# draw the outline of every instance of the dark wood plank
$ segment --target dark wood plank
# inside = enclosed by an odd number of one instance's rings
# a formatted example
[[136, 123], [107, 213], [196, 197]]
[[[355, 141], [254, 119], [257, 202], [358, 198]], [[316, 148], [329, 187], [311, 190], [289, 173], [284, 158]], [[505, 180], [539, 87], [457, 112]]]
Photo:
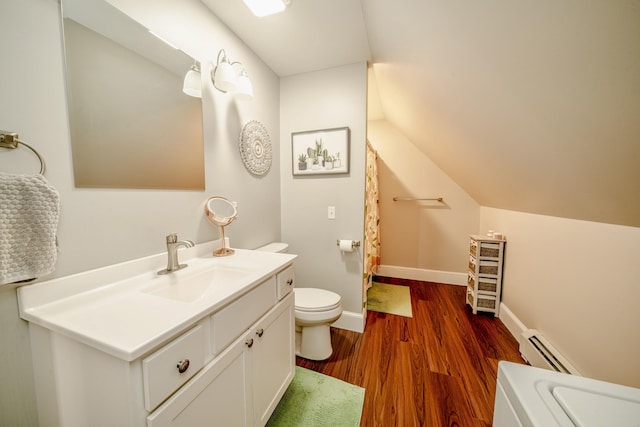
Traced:
[[366, 329], [363, 334], [331, 328], [334, 352], [327, 361], [313, 361], [297, 358], [296, 365], [320, 372], [366, 388], [361, 426], [405, 426], [467, 426], [488, 427], [492, 422], [498, 361], [502, 359], [524, 364], [518, 351], [518, 344], [498, 318], [488, 315], [473, 315], [465, 303], [465, 287], [382, 277], [376, 277], [378, 282], [409, 286], [412, 302], [413, 318], [408, 318], [384, 313], [368, 312]]

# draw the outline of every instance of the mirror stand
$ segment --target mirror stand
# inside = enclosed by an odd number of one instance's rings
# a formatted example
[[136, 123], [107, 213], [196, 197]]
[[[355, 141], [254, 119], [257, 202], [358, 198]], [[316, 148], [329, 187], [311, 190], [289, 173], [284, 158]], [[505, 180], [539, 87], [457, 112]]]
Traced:
[[223, 197], [215, 196], [210, 198], [206, 201], [205, 208], [205, 214], [210, 223], [220, 227], [221, 231], [222, 247], [214, 251], [212, 256], [222, 257], [232, 255], [236, 252], [234, 250], [226, 247], [224, 227], [230, 224], [237, 217], [237, 211], [236, 204]]
[[226, 243], [224, 231], [224, 226], [220, 225], [221, 233], [222, 247], [214, 251], [213, 254], [215, 256], [220, 257], [233, 255], [236, 252], [232, 249], [226, 247]]

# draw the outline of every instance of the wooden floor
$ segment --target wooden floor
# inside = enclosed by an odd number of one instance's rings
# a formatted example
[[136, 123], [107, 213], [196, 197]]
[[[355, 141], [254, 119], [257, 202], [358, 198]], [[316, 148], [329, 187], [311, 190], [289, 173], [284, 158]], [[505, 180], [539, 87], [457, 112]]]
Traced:
[[492, 421], [498, 361], [503, 360], [524, 363], [518, 352], [518, 344], [499, 320], [491, 315], [473, 315], [465, 302], [466, 287], [378, 277], [376, 281], [409, 286], [412, 300], [413, 317], [409, 318], [369, 311], [364, 334], [332, 328], [333, 354], [329, 360], [318, 362], [297, 358], [297, 365], [326, 374], [365, 388], [365, 398], [361, 426], [387, 427], [392, 426], [459, 426], [463, 427], [490, 426]]

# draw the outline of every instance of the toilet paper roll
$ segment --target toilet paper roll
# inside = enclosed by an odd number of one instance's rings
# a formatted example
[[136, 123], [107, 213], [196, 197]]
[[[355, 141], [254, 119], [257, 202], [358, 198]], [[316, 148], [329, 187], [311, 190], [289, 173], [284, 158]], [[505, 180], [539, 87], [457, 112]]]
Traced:
[[351, 240], [340, 240], [339, 243], [339, 247], [342, 252], [353, 252], [354, 248], [353, 241]]

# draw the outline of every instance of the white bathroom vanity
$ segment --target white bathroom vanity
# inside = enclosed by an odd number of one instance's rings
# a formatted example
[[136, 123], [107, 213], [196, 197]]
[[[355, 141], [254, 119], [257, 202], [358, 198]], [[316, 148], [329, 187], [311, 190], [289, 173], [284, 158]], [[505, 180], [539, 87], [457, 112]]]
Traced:
[[180, 258], [188, 267], [163, 276], [155, 273], [167, 265], [166, 253], [22, 287], [18, 291], [21, 317], [29, 322], [40, 427], [130, 426], [264, 426], [293, 378], [295, 365], [294, 344], [293, 255], [236, 249], [234, 256], [217, 258], [211, 255], [217, 244], [209, 243], [180, 251]]

